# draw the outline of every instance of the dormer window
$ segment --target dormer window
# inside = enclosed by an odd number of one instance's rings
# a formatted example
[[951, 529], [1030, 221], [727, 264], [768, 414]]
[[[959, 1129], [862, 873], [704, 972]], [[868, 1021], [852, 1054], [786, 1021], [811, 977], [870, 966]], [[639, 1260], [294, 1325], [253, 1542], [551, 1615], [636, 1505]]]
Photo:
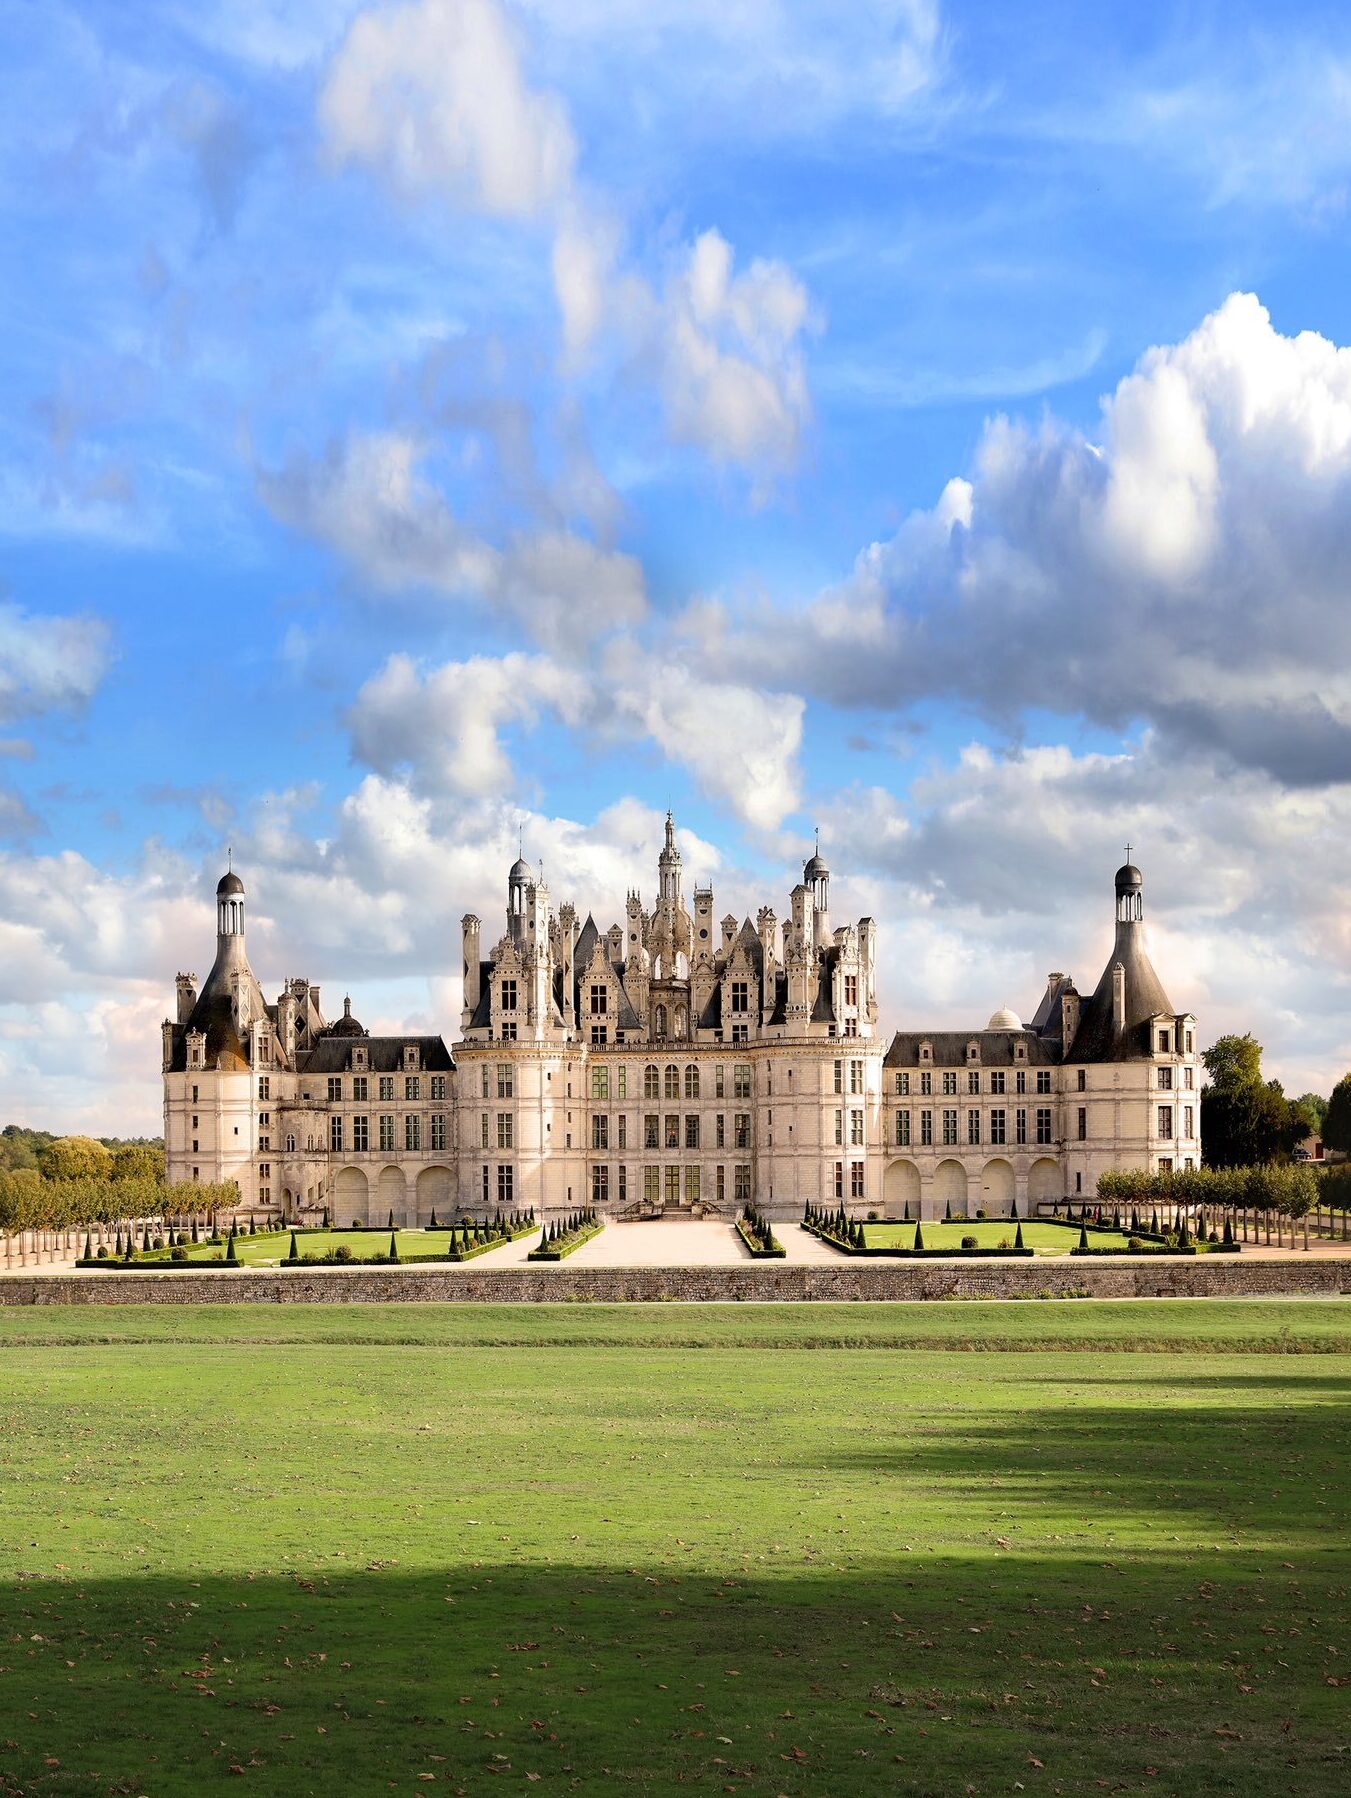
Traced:
[[368, 1071], [368, 1050], [364, 1047], [354, 1049], [352, 1056], [352, 1069], [358, 1071]]
[[933, 1052], [931, 1043], [925, 1042], [920, 1044], [919, 1057], [921, 1062], [927, 1062], [931, 1063], [933, 1058]]
[[1018, 1042], [1015, 1046], [1015, 1059], [1021, 1061], [1025, 1061], [1027, 1057], [1027, 1048], [1025, 1042]]
[[501, 982], [501, 989], [500, 1009], [505, 1012], [515, 1012], [517, 1008], [517, 983], [515, 979], [504, 978]]
[[1170, 1048], [1171, 1034], [1167, 1029], [1158, 1031], [1158, 1047], [1159, 1053], [1165, 1054], [1169, 1053]]
[[980, 1053], [979, 1044], [973, 1040], [967, 1044], [967, 1058], [969, 1062], [977, 1062], [980, 1058]]
[[403, 1054], [403, 1064], [406, 1071], [418, 1070], [420, 1060], [419, 1051], [415, 1045], [406, 1045]]

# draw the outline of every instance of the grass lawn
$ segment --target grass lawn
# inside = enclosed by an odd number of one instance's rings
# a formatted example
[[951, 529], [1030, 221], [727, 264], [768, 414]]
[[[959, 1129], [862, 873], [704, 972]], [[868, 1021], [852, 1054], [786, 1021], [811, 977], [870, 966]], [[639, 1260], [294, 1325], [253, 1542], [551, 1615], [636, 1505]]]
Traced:
[[[980, 1248], [995, 1248], [1005, 1241], [1012, 1247], [1018, 1227], [1018, 1221], [1005, 1219], [968, 1222], [924, 1222], [922, 1228], [925, 1249], [960, 1249], [963, 1236], [974, 1235]], [[1022, 1221], [1023, 1245], [1040, 1255], [1067, 1254], [1079, 1244], [1079, 1233], [1077, 1224], [1073, 1229], [1037, 1221]], [[914, 1223], [867, 1223], [865, 1227], [865, 1239], [869, 1247], [912, 1248], [915, 1230]], [[1089, 1247], [1125, 1249], [1128, 1234], [1108, 1228], [1095, 1228], [1091, 1224], [1088, 1228]]]
[[[300, 1256], [318, 1258], [345, 1244], [357, 1260], [388, 1253], [391, 1231], [383, 1226], [364, 1229], [302, 1231], [296, 1236]], [[236, 1257], [240, 1262], [257, 1266], [274, 1265], [290, 1254], [290, 1231], [257, 1236], [241, 1234], [236, 1237]], [[446, 1258], [450, 1242], [450, 1232], [397, 1229], [394, 1233], [400, 1259]], [[190, 1261], [223, 1259], [225, 1252], [224, 1240], [220, 1246], [204, 1242], [186, 1245]], [[145, 1259], [168, 1262], [170, 1254], [166, 1251]]]
[[856, 1792], [1330, 1794], [1345, 1780], [1351, 1309], [1332, 1301], [829, 1306], [0, 1308], [0, 1793], [194, 1794], [218, 1785], [258, 1793], [704, 1790], [835, 1798]]

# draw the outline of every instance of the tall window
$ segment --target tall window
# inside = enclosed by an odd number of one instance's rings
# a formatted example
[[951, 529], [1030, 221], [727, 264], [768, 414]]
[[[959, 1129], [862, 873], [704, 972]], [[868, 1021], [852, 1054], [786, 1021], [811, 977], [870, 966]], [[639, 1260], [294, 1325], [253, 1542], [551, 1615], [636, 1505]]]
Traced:
[[368, 1098], [368, 1077], [363, 1075], [353, 1077], [352, 1088], [353, 1101], [365, 1103]]
[[680, 1197], [680, 1168], [676, 1165], [666, 1166], [665, 1173], [665, 1202], [672, 1205], [678, 1205]]
[[1171, 1065], [1159, 1067], [1157, 1071], [1158, 1077], [1158, 1086], [1160, 1090], [1169, 1091], [1173, 1089], [1173, 1069]]
[[430, 1096], [433, 1102], [444, 1102], [446, 1095], [446, 1079], [444, 1075], [432, 1075], [430, 1085]]
[[505, 1012], [515, 1012], [517, 1008], [517, 982], [513, 979], [504, 978], [501, 983], [501, 1010]]
[[921, 1146], [933, 1146], [933, 1114], [931, 1110], [925, 1109], [920, 1112], [920, 1136]]
[[844, 1004], [849, 1007], [856, 1007], [858, 1002], [858, 980], [856, 975], [847, 973], [844, 977]]
[[700, 1075], [698, 1065], [690, 1064], [685, 1068], [684, 1077], [684, 1095], [686, 1100], [697, 1100], [700, 1096]]
[[270, 1101], [270, 1078], [266, 1076], [260, 1076], [258, 1082], [258, 1097], [260, 1101], [266, 1102]]
[[489, 1115], [486, 1111], [480, 1114], [481, 1136], [481, 1146], [485, 1151], [490, 1145], [490, 1122]]
[[591, 1145], [593, 1150], [609, 1150], [609, 1119], [607, 1114], [600, 1113], [591, 1115]]
[[971, 1095], [978, 1095], [980, 1091], [980, 1075], [979, 1070], [970, 1070], [968, 1073], [968, 1093]]
[[1002, 1108], [995, 1108], [990, 1111], [990, 1140], [992, 1145], [1004, 1145], [1006, 1141], [1006, 1111]]
[[498, 1148], [509, 1148], [514, 1147], [514, 1115], [509, 1112], [499, 1112], [496, 1119], [497, 1139]]
[[942, 1114], [943, 1146], [955, 1146], [958, 1139], [958, 1116], [956, 1108], [945, 1108]]
[[1015, 1115], [1016, 1127], [1016, 1143], [1021, 1144], [1027, 1144], [1027, 1113], [1025, 1108], [1018, 1108]]
[[365, 1115], [354, 1116], [352, 1123], [352, 1146], [354, 1152], [367, 1152], [369, 1148], [369, 1118]]
[[751, 1067], [747, 1064], [734, 1064], [734, 1097], [740, 1099], [750, 1099], [752, 1092]]
[[833, 1063], [834, 1085], [833, 1090], [837, 1093], [842, 1093], [844, 1089], [843, 1082], [843, 1061], [838, 1059]]
[[430, 1147], [433, 1152], [440, 1152], [446, 1149], [446, 1118], [444, 1113], [432, 1114], [430, 1121]]
[[834, 1140], [837, 1145], [843, 1145], [843, 1120], [844, 1114], [841, 1109], [836, 1109], [834, 1113]]
[[911, 1142], [911, 1113], [907, 1110], [896, 1112], [896, 1132], [895, 1139], [897, 1147], [909, 1147]]
[[684, 1178], [686, 1204], [693, 1204], [698, 1202], [700, 1198], [700, 1168], [696, 1165], [686, 1166]]
[[659, 1071], [655, 1065], [649, 1064], [644, 1068], [644, 1097], [648, 1099], [656, 1099], [660, 1097], [659, 1082]]
[[864, 1112], [860, 1109], [853, 1109], [850, 1114], [850, 1140], [851, 1146], [862, 1146], [864, 1142]]
[[394, 1081], [393, 1076], [380, 1076], [379, 1081], [379, 1100], [387, 1102], [393, 1101], [394, 1095]]
[[1189, 1139], [1194, 1135], [1194, 1108], [1186, 1105], [1183, 1109], [1183, 1135]]
[[1087, 1141], [1087, 1106], [1079, 1106], [1077, 1110], [1077, 1140], [1082, 1141]]
[[1036, 1140], [1039, 1145], [1046, 1145], [1052, 1143], [1052, 1110], [1048, 1107], [1038, 1107], [1036, 1111]]
[[685, 1114], [685, 1148], [696, 1150], [700, 1147], [700, 1122], [698, 1114]]
[[418, 1102], [420, 1098], [420, 1078], [416, 1076], [405, 1076], [405, 1099], [409, 1102]]
[[864, 1093], [864, 1063], [859, 1060], [850, 1060], [850, 1095], [858, 1095]]
[[734, 1170], [734, 1198], [737, 1204], [743, 1206], [750, 1201], [751, 1193], [751, 1171], [749, 1165], [737, 1164]]
[[589, 990], [589, 1008], [591, 1015], [596, 1016], [605, 1015], [608, 1011], [608, 988], [602, 984], [592, 984]]
[[734, 1117], [734, 1147], [740, 1149], [748, 1148], [750, 1144], [750, 1118], [748, 1114], [738, 1112]]
[[969, 1108], [967, 1112], [967, 1140], [969, 1145], [978, 1145], [981, 1140], [981, 1114], [979, 1108]]
[[680, 1145], [680, 1120], [678, 1114], [666, 1114], [664, 1121], [664, 1146], [668, 1149], [678, 1149]]
[[327, 1082], [327, 1097], [329, 1102], [340, 1102], [342, 1098], [342, 1083], [341, 1076], [329, 1076]]
[[659, 1147], [659, 1119], [657, 1114], [644, 1114], [644, 1147], [654, 1149]]
[[838, 1199], [843, 1199], [844, 1163], [837, 1160], [834, 1165], [834, 1196]]
[[644, 1198], [649, 1203], [656, 1203], [660, 1198], [660, 1168], [654, 1165], [646, 1165], [644, 1169]]
[[1026, 1072], [1020, 1069], [1015, 1076], [1017, 1093], [1022, 1094], [1026, 1092]]
[[341, 1116], [330, 1117], [330, 1150], [339, 1152], [343, 1151], [343, 1120]]
[[1038, 1094], [1048, 1094], [1052, 1091], [1050, 1070], [1038, 1070], [1036, 1074], [1036, 1090]]
[[419, 1116], [415, 1114], [406, 1114], [405, 1119], [405, 1149], [411, 1151], [419, 1151], [421, 1147], [421, 1121]]
[[859, 1199], [864, 1198], [864, 1163], [856, 1161], [851, 1163], [850, 1176], [850, 1192], [852, 1198]]
[[499, 1206], [510, 1208], [514, 1202], [514, 1168], [509, 1164], [499, 1164], [497, 1168], [497, 1197]]
[[944, 1096], [954, 1096], [957, 1091], [957, 1075], [955, 1071], [944, 1071], [942, 1077], [942, 1088]]
[[[617, 1121], [617, 1146], [622, 1151], [627, 1149], [627, 1114], [619, 1113]], [[621, 1168], [621, 1181], [623, 1176]]]
[[908, 1072], [898, 1072], [896, 1076], [896, 1091], [898, 1095], [908, 1096], [910, 1092], [910, 1076]]
[[609, 1068], [602, 1064], [591, 1067], [591, 1096], [593, 1100], [609, 1100]]
[[749, 983], [742, 980], [735, 980], [730, 983], [731, 1010], [732, 1014], [746, 1014], [749, 1009]]
[[669, 1065], [664, 1068], [663, 1079], [664, 1097], [669, 1100], [679, 1099], [680, 1093], [679, 1069], [673, 1065]]
[[1002, 1070], [990, 1072], [990, 1090], [992, 1094], [1004, 1094], [1006, 1089], [1006, 1076]]
[[514, 1096], [514, 1070], [511, 1063], [498, 1063], [496, 1067], [496, 1078], [497, 1098], [502, 1099]]
[[725, 1068], [723, 1064], [716, 1064], [714, 1069], [715, 1085], [715, 1091], [714, 1096], [718, 1099], [725, 1098]]
[[1158, 1134], [1162, 1137], [1171, 1138], [1173, 1134], [1173, 1107], [1169, 1105], [1159, 1105], [1158, 1110]]
[[925, 1069], [920, 1076], [920, 1091], [922, 1096], [930, 1096], [932, 1093], [932, 1073]]
[[1077, 1070], [1077, 1090], [1082, 1091], [1086, 1091], [1086, 1070], [1082, 1068]]
[[604, 1207], [608, 1201], [609, 1169], [605, 1164], [597, 1164], [592, 1167], [591, 1196], [593, 1207]]

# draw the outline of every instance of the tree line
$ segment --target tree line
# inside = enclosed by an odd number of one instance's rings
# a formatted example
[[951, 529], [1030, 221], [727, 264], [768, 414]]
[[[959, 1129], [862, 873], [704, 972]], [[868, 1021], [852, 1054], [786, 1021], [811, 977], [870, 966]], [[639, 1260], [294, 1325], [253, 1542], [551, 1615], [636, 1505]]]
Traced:
[[166, 1183], [163, 1143], [153, 1139], [97, 1139], [81, 1135], [60, 1137], [10, 1124], [0, 1134], [0, 1234], [32, 1230], [59, 1230], [125, 1223], [133, 1218], [206, 1216], [239, 1203], [236, 1183]]
[[1201, 1056], [1209, 1078], [1201, 1093], [1202, 1160], [1210, 1168], [1250, 1168], [1288, 1161], [1303, 1138], [1319, 1135], [1328, 1149], [1351, 1154], [1351, 1074], [1344, 1076], [1327, 1099], [1311, 1091], [1289, 1100], [1279, 1080], [1263, 1080], [1261, 1066], [1262, 1047], [1250, 1033], [1223, 1035]]

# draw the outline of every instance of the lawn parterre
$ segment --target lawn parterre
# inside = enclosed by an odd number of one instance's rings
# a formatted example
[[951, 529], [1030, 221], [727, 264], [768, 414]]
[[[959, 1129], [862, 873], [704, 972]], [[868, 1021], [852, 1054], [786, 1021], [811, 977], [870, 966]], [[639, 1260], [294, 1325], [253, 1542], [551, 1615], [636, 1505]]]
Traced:
[[[915, 1305], [911, 1307], [353, 1308], [0, 1312], [0, 1790], [197, 1793], [220, 1784], [258, 1792], [699, 1789], [791, 1794], [1025, 1792], [1329, 1793], [1344, 1775], [1348, 1472], [1351, 1318], [1337, 1304]], [[944, 1351], [986, 1341], [1021, 1353]]]
[[[394, 1231], [377, 1227], [353, 1230], [313, 1229], [295, 1232], [300, 1264], [312, 1259], [319, 1264], [341, 1247], [345, 1247], [354, 1262], [387, 1257], [392, 1234], [400, 1262], [444, 1261], [449, 1258], [452, 1237], [447, 1230], [398, 1229]], [[288, 1261], [293, 1232], [289, 1229], [254, 1235], [239, 1232], [235, 1237], [235, 1258], [241, 1266], [274, 1267]], [[216, 1243], [206, 1240], [185, 1245], [188, 1263], [220, 1263], [227, 1253], [228, 1236]], [[173, 1263], [168, 1249], [135, 1256], [134, 1267], [182, 1265]]]
[[[921, 1227], [925, 1250], [960, 1250], [963, 1237], [974, 1236], [979, 1249], [993, 1249], [1005, 1244], [1012, 1246], [1021, 1227], [1023, 1246], [1040, 1255], [1067, 1255], [1078, 1243], [1078, 1223], [1072, 1230], [1060, 1224], [1006, 1220], [946, 1221], [925, 1221]], [[916, 1224], [872, 1222], [864, 1225], [865, 1243], [872, 1248], [913, 1249]], [[1128, 1239], [1125, 1233], [1089, 1225], [1088, 1236], [1090, 1247], [1126, 1249]]]

